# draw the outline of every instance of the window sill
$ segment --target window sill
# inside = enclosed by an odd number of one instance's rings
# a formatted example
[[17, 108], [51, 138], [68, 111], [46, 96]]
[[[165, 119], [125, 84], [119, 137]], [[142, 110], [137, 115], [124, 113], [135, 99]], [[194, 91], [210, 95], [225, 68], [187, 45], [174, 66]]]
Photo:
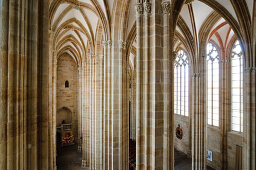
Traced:
[[230, 130], [232, 131], [227, 132], [230, 134], [238, 136], [243, 137], [243, 132], [241, 132]]
[[207, 128], [209, 128], [215, 130], [220, 131], [220, 128], [218, 126], [208, 125], [207, 123]]

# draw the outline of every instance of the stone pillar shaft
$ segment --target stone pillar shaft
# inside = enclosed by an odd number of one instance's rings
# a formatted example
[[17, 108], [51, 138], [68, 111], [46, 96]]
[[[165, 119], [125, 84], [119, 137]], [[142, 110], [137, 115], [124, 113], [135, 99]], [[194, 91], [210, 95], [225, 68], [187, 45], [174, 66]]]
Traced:
[[[37, 134], [42, 134], [42, 122], [46, 122], [50, 119], [48, 109], [44, 110], [44, 104], [49, 100], [43, 101], [40, 99], [41, 93], [45, 92], [45, 97], [48, 96], [48, 82], [48, 70], [45, 66], [49, 64], [48, 41], [48, 24], [46, 18], [48, 19], [48, 1], [40, 2], [33, 2], [29, 0], [22, 1], [22, 2], [12, 0], [10, 1], [0, 1], [0, 18], [0, 74], [0, 95], [1, 99], [0, 110], [0, 132], [1, 136], [0, 143], [0, 169], [12, 170], [17, 169], [39, 169], [41, 162], [45, 162], [44, 167], [49, 168], [48, 164], [52, 166], [52, 160], [48, 157], [43, 157], [38, 146], [44, 146], [45, 143], [53, 143], [49, 139], [48, 132], [48, 128], [44, 129], [46, 141], [40, 140], [43, 138]], [[37, 22], [42, 22], [44, 26], [39, 27]], [[47, 146], [44, 150], [48, 153], [50, 149]], [[42, 115], [45, 115], [45, 121], [42, 121]], [[41, 83], [42, 79], [46, 83]], [[37, 8], [42, 5], [42, 8]]]
[[137, 42], [137, 50], [136, 63], [137, 69], [136, 74], [137, 72], [136, 90], [136, 169], [139, 169], [140, 166], [142, 166], [142, 156], [143, 158], [142, 151], [143, 147], [142, 144], [141, 135], [142, 131], [141, 128], [142, 124], [141, 109], [142, 103], [141, 105], [142, 100], [141, 91], [142, 93], [142, 88], [141, 67], [141, 63], [143, 52], [142, 30], [143, 20], [142, 16], [143, 12], [143, 4], [139, 3], [138, 3], [136, 7], [137, 8], [136, 17], [136, 22]]
[[171, 6], [169, 1], [165, 1], [160, 5], [162, 5], [163, 13], [163, 63], [164, 81], [165, 79], [164, 86], [164, 134], [163, 132], [164, 138], [164, 146], [163, 159], [167, 161], [164, 162], [163, 168], [166, 169], [174, 169], [174, 145], [173, 140], [174, 142], [173, 133], [173, 129], [174, 115], [173, 104], [172, 100], [171, 95], [173, 91], [172, 79], [173, 71], [173, 57], [170, 53], [171, 42], [170, 35], [172, 35], [172, 33], [170, 30], [170, 10]]
[[203, 89], [204, 91], [204, 87], [202, 83], [204, 82], [203, 79], [202, 74], [198, 73], [194, 73], [193, 78], [193, 90], [192, 94], [193, 98], [192, 113], [192, 169], [195, 170], [204, 170], [206, 167], [206, 152], [205, 154], [206, 148], [206, 120], [202, 106], [206, 103], [201, 103], [205, 100], [202, 100], [204, 94]]
[[108, 155], [108, 139], [109, 141], [108, 131], [109, 127], [108, 122], [108, 113], [109, 109], [108, 100], [108, 86], [109, 88], [108, 81], [108, 45], [107, 41], [103, 41], [104, 51], [103, 56], [104, 54], [104, 59], [103, 57], [104, 63], [104, 100], [104, 120], [103, 127], [104, 133], [103, 144], [104, 142], [103, 151], [103, 169], [108, 169], [109, 156]]
[[255, 161], [256, 157], [255, 153], [256, 147], [256, 118], [255, 114], [256, 110], [256, 98], [255, 100], [256, 92], [256, 71], [255, 67], [251, 66], [247, 66], [245, 67], [244, 76], [244, 113], [243, 118], [244, 118], [243, 122], [244, 136], [243, 142], [245, 147], [243, 147], [243, 169], [247, 169], [254, 170], [256, 169]]
[[[170, 163], [171, 156], [170, 152], [171, 146], [168, 142], [171, 138], [170, 133], [170, 127], [168, 123], [171, 121], [170, 112], [170, 100], [168, 100], [170, 96], [170, 78], [171, 66], [170, 68], [171, 61], [169, 55], [169, 51], [165, 51], [169, 49], [170, 41], [169, 37], [162, 38], [170, 33], [167, 31], [169, 22], [168, 16], [163, 16], [161, 12], [161, 1], [152, 0], [152, 4], [147, 1], [143, 3], [137, 3], [137, 10], [136, 21], [137, 31], [137, 77], [136, 120], [137, 131], [136, 132], [136, 169], [165, 169], [170, 167]], [[144, 13], [144, 17], [140, 16]]]
[[102, 125], [103, 127], [103, 57], [100, 50], [98, 50], [96, 55], [95, 58], [95, 167], [96, 165], [95, 169], [102, 169], [103, 160], [102, 159], [103, 148], [102, 145], [103, 135], [102, 133], [103, 129]]
[[108, 40], [108, 48], [107, 66], [107, 79], [108, 89], [107, 87], [108, 93], [108, 127], [108, 169], [113, 169], [112, 146], [113, 146], [112, 143], [113, 139], [112, 138], [112, 104], [112, 94], [111, 96], [112, 90], [111, 86], [112, 84], [111, 80], [112, 72], [112, 66], [111, 68], [112, 62], [112, 51], [111, 53], [112, 47], [112, 41], [110, 40]]

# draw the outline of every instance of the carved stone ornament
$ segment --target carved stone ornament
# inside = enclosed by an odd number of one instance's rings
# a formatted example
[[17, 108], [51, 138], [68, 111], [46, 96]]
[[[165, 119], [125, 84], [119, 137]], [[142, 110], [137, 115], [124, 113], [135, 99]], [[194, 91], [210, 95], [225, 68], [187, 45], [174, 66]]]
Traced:
[[151, 7], [152, 9], [151, 5], [152, 7], [151, 3], [147, 2], [145, 2], [144, 5], [144, 9], [145, 13], [149, 14], [150, 12], [151, 14]]
[[77, 0], [64, 0], [67, 2], [79, 7], [80, 6], [80, 2]]
[[178, 127], [176, 129], [176, 137], [181, 140], [183, 137], [183, 130], [180, 126], [180, 124], [178, 124]]
[[192, 77], [197, 78], [195, 77], [200, 77], [200, 73], [193, 73]]
[[249, 68], [245, 68], [244, 71], [246, 73], [255, 73], [256, 71], [256, 67], [247, 67]]
[[226, 58], [224, 59], [220, 59], [220, 63], [229, 63], [230, 61], [230, 59]]
[[167, 2], [162, 2], [162, 6], [163, 14], [169, 14], [170, 12], [171, 6], [169, 1], [165, 1]]
[[126, 49], [126, 42], [122, 40], [121, 39], [119, 43], [120, 47], [120, 48], [125, 49]]
[[108, 42], [106, 41], [102, 41], [102, 44], [105, 48], [108, 44]]
[[86, 160], [82, 160], [82, 166], [81, 164], [82, 168], [86, 168], [87, 164]]
[[112, 47], [112, 41], [110, 40], [107, 41], [109, 47]]
[[138, 14], [143, 14], [144, 11], [143, 4], [139, 3], [136, 5], [136, 10]]
[[195, 0], [186, 0], [185, 3], [186, 4], [190, 4]]

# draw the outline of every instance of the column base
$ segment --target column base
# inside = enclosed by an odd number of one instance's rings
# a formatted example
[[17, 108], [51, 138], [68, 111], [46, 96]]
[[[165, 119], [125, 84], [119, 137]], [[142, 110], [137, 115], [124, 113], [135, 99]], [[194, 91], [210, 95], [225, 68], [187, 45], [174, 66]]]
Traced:
[[85, 169], [85, 168], [89, 168], [87, 166], [87, 164], [86, 160], [82, 160], [82, 164], [81, 167]]
[[81, 152], [82, 151], [82, 147], [80, 146], [78, 146], [78, 152]]

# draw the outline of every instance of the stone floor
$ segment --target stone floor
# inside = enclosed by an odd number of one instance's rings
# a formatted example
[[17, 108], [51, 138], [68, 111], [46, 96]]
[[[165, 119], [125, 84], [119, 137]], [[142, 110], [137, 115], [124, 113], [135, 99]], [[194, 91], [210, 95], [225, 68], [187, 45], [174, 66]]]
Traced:
[[[185, 154], [175, 149], [174, 156], [175, 156], [175, 160], [174, 169], [177, 170], [191, 170], [192, 168], [192, 159], [190, 158]], [[207, 170], [214, 170], [213, 168], [209, 167], [207, 167]]]
[[62, 148], [62, 150], [58, 156], [57, 157], [57, 170], [84, 170], [86, 169], [81, 168], [82, 157], [80, 152], [79, 154], [77, 151], [77, 146], [75, 145], [71, 145], [73, 146], [67, 146]]
[[[88, 170], [86, 169], [81, 168], [81, 164], [82, 160], [81, 153], [78, 153], [77, 150], [77, 146], [75, 145], [71, 145], [73, 146], [69, 146], [62, 148], [62, 150], [58, 156], [57, 157], [57, 170]], [[192, 168], [192, 162], [191, 158], [187, 157], [187, 155], [175, 149], [175, 170], [191, 170]], [[213, 168], [207, 167], [207, 170], [214, 170]]]
[[191, 170], [192, 168], [192, 162], [191, 158], [187, 157], [187, 155], [175, 149], [174, 155], [175, 157], [174, 156], [175, 161], [174, 168], [175, 166], [175, 170]]

